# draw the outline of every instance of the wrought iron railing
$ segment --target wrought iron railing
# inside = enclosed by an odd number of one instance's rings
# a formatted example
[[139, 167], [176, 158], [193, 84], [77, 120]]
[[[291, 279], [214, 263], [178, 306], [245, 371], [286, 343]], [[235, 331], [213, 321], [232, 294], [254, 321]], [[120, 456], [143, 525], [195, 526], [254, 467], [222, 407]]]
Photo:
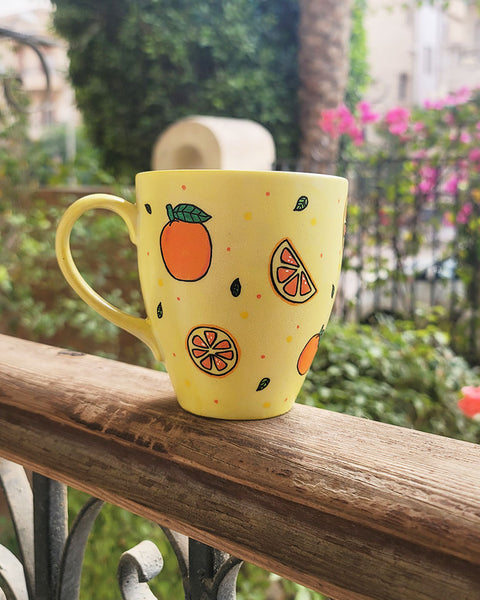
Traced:
[[[0, 39], [7, 39], [19, 45], [25, 46], [31, 49], [38, 58], [41, 70], [45, 78], [44, 85], [43, 104], [36, 110], [41, 110], [43, 106], [50, 104], [51, 88], [51, 75], [47, 60], [44, 54], [43, 50], [54, 45], [54, 43], [33, 35], [25, 34], [11, 29], [0, 27]], [[13, 84], [20, 75], [6, 71], [0, 73], [0, 82], [7, 105], [12, 109], [19, 112], [24, 112], [28, 110], [23, 103], [17, 99]]]
[[[105, 500], [178, 532], [169, 534], [182, 567], [186, 599], [234, 598], [236, 576], [244, 559], [339, 600], [437, 600], [441, 598], [479, 599], [480, 587], [480, 446], [300, 405], [284, 416], [264, 421], [238, 422], [210, 420], [193, 416], [179, 409], [167, 374], [0, 335], [0, 454], [3, 458], [1, 476], [17, 530], [20, 549], [18, 558], [0, 546], [0, 584], [8, 600], [76, 600], [83, 553], [91, 525]], [[120, 590], [125, 600], [155, 599], [147, 582], [161, 570], [162, 558], [151, 542], [143, 542], [123, 555], [119, 569]], [[93, 495], [68, 533], [65, 523], [64, 483]], [[30, 485], [20, 464], [36, 473]]]

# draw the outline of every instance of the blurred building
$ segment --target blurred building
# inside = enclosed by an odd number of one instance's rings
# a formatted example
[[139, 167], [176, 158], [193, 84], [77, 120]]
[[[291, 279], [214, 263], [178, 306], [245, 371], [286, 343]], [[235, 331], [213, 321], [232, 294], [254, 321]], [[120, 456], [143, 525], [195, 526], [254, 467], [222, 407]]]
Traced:
[[367, 36], [368, 54], [372, 82], [366, 98], [380, 111], [399, 105], [408, 106], [423, 104], [427, 100], [438, 99], [465, 86], [471, 88], [480, 86], [480, 16], [476, 3], [463, 0], [451, 0], [447, 8], [425, 3], [421, 7], [417, 1], [385, 0], [369, 0], [365, 22]]
[[[30, 135], [34, 138], [38, 138], [49, 128], [56, 125], [64, 124], [71, 128], [79, 124], [80, 118], [74, 104], [74, 94], [67, 80], [68, 62], [65, 42], [53, 34], [51, 26], [51, 10], [47, 8], [24, 9], [21, 13], [0, 16], [0, 27], [29, 37], [41, 52], [48, 67], [50, 83], [50, 94], [46, 93], [47, 86], [46, 77], [39, 57], [29, 45], [4, 37], [0, 37], [0, 78], [12, 73], [18, 77], [29, 98], [30, 103], [29, 110]], [[5, 95], [0, 101], [6, 102]]]

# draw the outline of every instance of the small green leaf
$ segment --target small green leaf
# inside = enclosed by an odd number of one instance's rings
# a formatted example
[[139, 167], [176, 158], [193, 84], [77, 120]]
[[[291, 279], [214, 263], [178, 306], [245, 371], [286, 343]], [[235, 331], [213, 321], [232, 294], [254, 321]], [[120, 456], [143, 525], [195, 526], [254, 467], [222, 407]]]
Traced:
[[308, 197], [306, 196], [300, 196], [297, 201], [295, 208], [292, 210], [297, 211], [303, 211], [308, 205]]
[[203, 211], [203, 210], [196, 206], [191, 204], [178, 204], [173, 210], [173, 214], [175, 219], [179, 221], [190, 223], [203, 223], [209, 220], [212, 217]]
[[240, 295], [241, 291], [241, 286], [239, 278], [236, 278], [232, 283], [230, 287], [230, 289], [232, 296], [237, 297]]
[[160, 302], [157, 307], [157, 316], [159, 319], [163, 317], [163, 310], [162, 303]]
[[268, 386], [270, 382], [270, 378], [266, 377], [259, 382], [256, 391], [260, 391], [264, 389]]

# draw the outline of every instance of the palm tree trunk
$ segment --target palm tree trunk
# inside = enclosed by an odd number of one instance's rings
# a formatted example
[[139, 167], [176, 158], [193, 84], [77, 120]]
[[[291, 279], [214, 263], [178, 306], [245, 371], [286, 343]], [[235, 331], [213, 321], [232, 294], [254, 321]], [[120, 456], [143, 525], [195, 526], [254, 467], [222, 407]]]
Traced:
[[349, 42], [350, 34], [351, 0], [299, 0], [300, 12], [299, 35], [299, 67], [300, 87], [299, 92], [301, 139], [301, 169], [316, 172], [333, 172], [338, 150], [338, 142], [323, 133], [318, 124], [321, 109], [336, 107], [344, 101], [349, 65]]

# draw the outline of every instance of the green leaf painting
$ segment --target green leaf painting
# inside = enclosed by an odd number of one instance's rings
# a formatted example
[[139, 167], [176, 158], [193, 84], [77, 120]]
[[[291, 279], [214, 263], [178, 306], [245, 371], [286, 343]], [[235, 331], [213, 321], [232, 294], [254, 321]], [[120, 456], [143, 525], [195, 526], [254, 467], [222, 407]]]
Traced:
[[259, 382], [256, 391], [261, 391], [266, 388], [269, 384], [270, 382], [270, 378], [266, 377]]
[[292, 210], [299, 212], [299, 211], [303, 211], [308, 205], [308, 197], [303, 195], [298, 198], [295, 208]]
[[167, 206], [167, 213], [171, 221], [174, 220], [190, 223], [203, 223], [209, 220], [212, 217], [195, 205], [183, 203], [173, 208], [169, 203]]

